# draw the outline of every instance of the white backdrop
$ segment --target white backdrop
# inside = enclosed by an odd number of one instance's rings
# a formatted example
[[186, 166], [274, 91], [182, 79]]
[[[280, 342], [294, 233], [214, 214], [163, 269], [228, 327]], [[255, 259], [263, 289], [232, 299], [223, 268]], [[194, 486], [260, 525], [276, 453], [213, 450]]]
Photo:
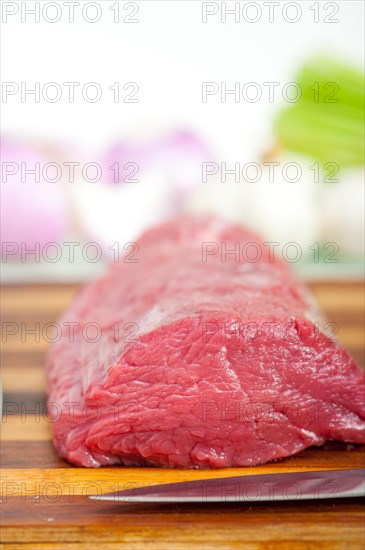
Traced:
[[[234, 23], [234, 16], [227, 16], [227, 22], [222, 25], [220, 13], [209, 17], [207, 23], [202, 22], [202, 2], [194, 0], [170, 1], [144, 0], [136, 2], [140, 10], [134, 18], [140, 20], [137, 24], [114, 23], [112, 7], [116, 2], [101, 1], [102, 16], [99, 22], [93, 24], [82, 20], [81, 7], [89, 2], [82, 0], [75, 10], [75, 23], [68, 23], [68, 11], [61, 1], [57, 2], [62, 8], [62, 20], [52, 24], [41, 18], [39, 23], [34, 23], [34, 16], [25, 15], [26, 23], [21, 22], [20, 4], [26, 4], [29, 9], [35, 2], [9, 2], [19, 5], [19, 13], [8, 16], [8, 22], [2, 25], [2, 79], [6, 82], [49, 83], [78, 82], [82, 85], [95, 80], [103, 87], [103, 97], [98, 103], [88, 104], [76, 93], [75, 103], [71, 104], [64, 100], [54, 103], [28, 101], [21, 104], [19, 95], [9, 98], [3, 111], [2, 130], [6, 133], [72, 142], [81, 147], [99, 148], [108, 140], [141, 128], [188, 127], [204, 135], [226, 160], [252, 158], [268, 131], [267, 114], [278, 108], [278, 100], [273, 104], [263, 100], [254, 104], [211, 101], [201, 104], [201, 86], [203, 81], [254, 82], [276, 81], [284, 84], [293, 80], [293, 71], [311, 52], [322, 49], [362, 64], [364, 4], [361, 0], [343, 0], [330, 3], [339, 6], [339, 13], [331, 17], [329, 11], [323, 11], [324, 1], [320, 2], [320, 22], [314, 23], [313, 1], [301, 0], [302, 16], [297, 23], [289, 23], [284, 20], [281, 8], [289, 3], [282, 1], [275, 11], [275, 20], [270, 24], [267, 2], [253, 2], [262, 7], [262, 18], [256, 23], [247, 23], [241, 15], [239, 23]], [[140, 87], [139, 104], [114, 104], [109, 87], [115, 82], [125, 83], [135, 81]], [[121, 19], [132, 10], [122, 10], [127, 2], [119, 2]], [[325, 16], [339, 19], [339, 23], [323, 23]], [[49, 9], [48, 18], [52, 19], [58, 13]], [[254, 10], [246, 13], [249, 19], [255, 19]], [[288, 10], [286, 15], [294, 19], [295, 13]], [[90, 7], [88, 18], [96, 17]], [[228, 8], [236, 2], [226, 2]], [[41, 0], [41, 7], [48, 2]]]

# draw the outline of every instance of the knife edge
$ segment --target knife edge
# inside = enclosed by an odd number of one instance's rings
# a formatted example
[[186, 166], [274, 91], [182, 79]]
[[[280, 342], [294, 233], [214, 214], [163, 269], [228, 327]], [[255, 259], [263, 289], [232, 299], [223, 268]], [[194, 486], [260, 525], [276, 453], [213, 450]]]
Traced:
[[133, 503], [144, 502], [197, 502], [201, 503], [212, 502], [244, 502], [289, 501], [315, 499], [323, 499], [365, 496], [365, 468], [360, 468], [350, 469], [268, 473], [204, 479], [146, 486], [96, 495], [90, 495], [89, 499], [96, 500]]

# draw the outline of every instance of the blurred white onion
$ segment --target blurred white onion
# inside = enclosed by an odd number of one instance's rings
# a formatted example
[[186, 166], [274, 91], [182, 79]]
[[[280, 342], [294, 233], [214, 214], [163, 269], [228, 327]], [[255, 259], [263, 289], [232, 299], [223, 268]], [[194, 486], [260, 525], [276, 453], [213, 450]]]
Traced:
[[364, 206], [365, 202], [364, 179], [364, 173], [363, 169], [352, 170], [348, 170], [338, 177], [338, 182], [328, 186], [323, 191], [322, 202], [323, 230], [325, 241], [333, 241], [337, 243], [341, 253], [357, 256], [364, 256]]
[[[280, 166], [275, 169], [274, 181], [270, 181], [269, 167], [261, 166], [262, 172], [258, 182], [242, 180], [238, 182], [232, 181], [233, 176], [227, 177], [227, 181], [223, 183], [218, 176], [213, 182], [198, 190], [189, 202], [188, 210], [195, 213], [210, 213], [222, 216], [230, 221], [241, 224], [255, 231], [268, 241], [275, 241], [283, 245], [289, 242], [298, 243], [304, 251], [310, 253], [309, 247], [321, 237], [321, 221], [319, 213], [319, 183], [314, 183], [314, 178], [309, 169], [309, 162], [304, 170], [304, 159], [290, 159], [280, 159]], [[281, 167], [289, 162], [296, 162], [303, 167], [301, 181], [285, 181]]]
[[206, 145], [196, 136], [187, 132], [177, 131], [160, 137], [142, 138], [118, 143], [109, 149], [102, 159], [103, 180], [97, 183], [78, 181], [73, 187], [74, 198], [81, 228], [87, 237], [96, 241], [107, 251], [115, 242], [126, 243], [137, 239], [143, 231], [152, 225], [161, 222], [179, 212], [188, 198], [200, 184], [202, 162], [212, 159], [212, 154]]

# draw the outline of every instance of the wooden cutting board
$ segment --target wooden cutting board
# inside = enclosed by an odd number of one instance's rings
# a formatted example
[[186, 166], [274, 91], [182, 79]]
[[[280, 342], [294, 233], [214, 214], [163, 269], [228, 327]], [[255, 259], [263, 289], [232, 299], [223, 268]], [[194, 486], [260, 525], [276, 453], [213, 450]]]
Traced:
[[[267, 503], [193, 504], [118, 504], [88, 500], [87, 495], [158, 483], [216, 477], [217, 471], [192, 471], [145, 468], [102, 468], [97, 470], [77, 468], [58, 458], [52, 447], [50, 427], [45, 411], [45, 385], [43, 369], [44, 355], [47, 345], [45, 327], [56, 319], [72, 299], [77, 287], [62, 285], [6, 286], [2, 293], [2, 328], [17, 333], [2, 338], [2, 374], [4, 397], [4, 415], [2, 427], [1, 465], [2, 515], [2, 542], [5, 549], [45, 549], [66, 548], [80, 550], [128, 548], [133, 549], [243, 548], [268, 550], [280, 547], [288, 550], [316, 548], [363, 550], [365, 546], [365, 515], [359, 499]], [[364, 365], [364, 297], [362, 284], [357, 283], [319, 283], [311, 285], [328, 318], [338, 329], [337, 336], [349, 349], [360, 364]], [[365, 447], [330, 444], [324, 448], [307, 450], [293, 457], [275, 463], [248, 469], [219, 470], [219, 476], [244, 474], [343, 468], [364, 466]]]

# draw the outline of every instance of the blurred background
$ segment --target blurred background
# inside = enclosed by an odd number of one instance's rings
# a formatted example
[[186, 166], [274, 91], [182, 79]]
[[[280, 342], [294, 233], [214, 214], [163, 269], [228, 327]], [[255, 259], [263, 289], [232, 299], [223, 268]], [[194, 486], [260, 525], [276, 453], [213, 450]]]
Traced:
[[182, 212], [215, 214], [256, 230], [266, 241], [279, 243], [280, 250], [295, 242], [300, 253], [293, 265], [305, 279], [362, 279], [364, 260], [364, 79], [363, 38], [364, 3], [358, 1], [318, 2], [202, 2], [196, 1], [81, 2], [72, 3], [44, 2], [2, 2], [2, 91], [1, 200], [2, 280], [7, 283], [40, 282], [78, 282], [94, 276], [124, 248], [150, 226]]

